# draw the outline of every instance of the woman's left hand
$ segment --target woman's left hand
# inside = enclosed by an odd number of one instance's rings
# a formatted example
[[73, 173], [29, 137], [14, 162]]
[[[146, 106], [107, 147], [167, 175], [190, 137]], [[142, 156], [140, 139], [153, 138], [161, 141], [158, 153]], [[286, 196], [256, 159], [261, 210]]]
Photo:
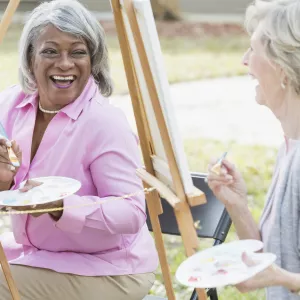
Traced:
[[[61, 199], [56, 201], [48, 203], [35, 205], [21, 206], [15, 206], [9, 208], [11, 209], [21, 211], [41, 210], [46, 209], [63, 208], [63, 200]], [[23, 187], [18, 190], [21, 192], [26, 192], [36, 187], [41, 185], [42, 183], [31, 180], [27, 180], [27, 181]], [[49, 214], [55, 221], [58, 221], [62, 215], [63, 211], [64, 210], [59, 210], [57, 211], [49, 212]], [[38, 212], [36, 213], [29, 213], [34, 217], [38, 217], [48, 212]]]
[[[259, 273], [255, 276], [250, 279], [235, 286], [241, 293], [247, 293], [256, 290], [276, 285], [278, 284], [278, 270], [279, 268], [275, 265], [271, 265], [271, 266]], [[257, 263], [252, 260], [246, 253], [242, 253], [242, 259], [245, 264], [250, 267], [256, 265]]]

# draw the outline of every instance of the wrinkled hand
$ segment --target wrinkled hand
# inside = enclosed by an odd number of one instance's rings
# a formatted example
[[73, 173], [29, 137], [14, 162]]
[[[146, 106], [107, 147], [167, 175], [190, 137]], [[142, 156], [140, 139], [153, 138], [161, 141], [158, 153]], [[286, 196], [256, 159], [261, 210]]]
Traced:
[[11, 163], [8, 154], [7, 143], [11, 143], [12, 149], [16, 155], [20, 163], [21, 166], [22, 162], [22, 153], [20, 149], [20, 148], [15, 141], [10, 142], [4, 139], [0, 139], [0, 182], [3, 183], [12, 183], [14, 177], [18, 170], [18, 168], [14, 167]]
[[220, 175], [218, 175], [210, 170], [216, 164], [217, 160], [213, 160], [208, 167], [208, 172], [207, 182], [210, 188], [214, 194], [225, 206], [229, 204], [235, 204], [244, 200], [246, 205], [247, 191], [246, 185], [240, 172], [236, 169], [234, 165], [227, 160], [224, 160], [222, 164]]
[[[235, 286], [241, 293], [247, 293], [256, 290], [264, 288], [275, 285], [277, 285], [276, 279], [278, 278], [277, 273], [277, 268], [279, 268], [275, 265], [272, 265], [252, 278], [246, 281]], [[242, 259], [245, 264], [249, 267], [254, 266], [258, 264], [259, 263], [254, 261], [245, 253], [242, 254]]]

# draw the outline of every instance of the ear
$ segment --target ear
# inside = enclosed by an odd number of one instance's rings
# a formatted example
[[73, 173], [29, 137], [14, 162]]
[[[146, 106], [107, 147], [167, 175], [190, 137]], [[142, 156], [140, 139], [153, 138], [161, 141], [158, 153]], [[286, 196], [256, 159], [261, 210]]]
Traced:
[[280, 83], [286, 86], [287, 84], [288, 86], [288, 77], [283, 69], [280, 67]]

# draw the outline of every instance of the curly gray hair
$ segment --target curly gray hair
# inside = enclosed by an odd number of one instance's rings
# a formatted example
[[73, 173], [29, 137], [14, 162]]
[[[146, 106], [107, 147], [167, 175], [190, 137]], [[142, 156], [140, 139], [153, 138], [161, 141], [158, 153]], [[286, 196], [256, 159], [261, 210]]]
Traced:
[[251, 35], [257, 28], [260, 25], [261, 40], [265, 47], [266, 55], [270, 61], [280, 66], [285, 73], [288, 79], [290, 84], [295, 90], [297, 94], [300, 94], [300, 10], [300, 0], [284, 0], [268, 1], [256, 0], [253, 4], [249, 6], [246, 12], [245, 27]]
[[31, 63], [34, 52], [35, 43], [38, 38], [40, 33], [47, 25], [51, 24], [61, 31], [77, 36], [85, 40], [87, 44], [90, 53], [91, 59], [92, 74], [99, 87], [101, 93], [105, 96], [110, 96], [113, 90], [111, 81], [108, 57], [108, 52], [106, 44], [104, 31], [97, 19], [81, 4], [75, 0], [56, 0], [43, 3], [34, 9], [24, 27], [19, 44], [20, 66], [19, 73], [19, 77], [22, 88], [25, 93], [30, 94], [34, 93], [37, 89], [36, 82], [34, 77], [30, 70]]

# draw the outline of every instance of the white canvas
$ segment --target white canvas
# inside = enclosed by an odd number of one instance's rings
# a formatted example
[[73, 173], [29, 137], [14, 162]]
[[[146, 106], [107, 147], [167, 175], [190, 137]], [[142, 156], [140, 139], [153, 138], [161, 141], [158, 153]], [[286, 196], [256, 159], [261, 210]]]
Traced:
[[[189, 170], [186, 156], [184, 150], [183, 143], [179, 132], [171, 99], [169, 84], [164, 66], [164, 62], [151, 6], [150, 0], [132, 0], [135, 8], [139, 26], [152, 72], [159, 97], [160, 102], [166, 122], [169, 134], [174, 151], [176, 160], [182, 180], [186, 194], [191, 196], [194, 192], [194, 188], [191, 176]], [[167, 160], [155, 115], [152, 105], [139, 58], [133, 35], [125, 9], [122, 9], [123, 16], [128, 37], [141, 90], [148, 120], [157, 158], [153, 159], [153, 163], [157, 178], [159, 178], [173, 190], [172, 179], [168, 165]], [[122, 0], [119, 4], [123, 5]]]

